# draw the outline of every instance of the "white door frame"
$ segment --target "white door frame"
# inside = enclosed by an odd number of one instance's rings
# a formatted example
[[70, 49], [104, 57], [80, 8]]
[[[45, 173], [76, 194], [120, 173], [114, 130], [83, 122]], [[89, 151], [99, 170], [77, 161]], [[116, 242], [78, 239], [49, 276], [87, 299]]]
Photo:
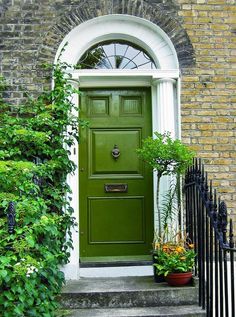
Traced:
[[[179, 100], [178, 96], [180, 89], [179, 70], [171, 70], [165, 71], [161, 70], [139, 71], [123, 71], [111, 70], [107, 71], [101, 70], [81, 70], [72, 72], [72, 78], [77, 81], [72, 81], [77, 88], [99, 88], [104, 87], [108, 88], [115, 87], [150, 87], [152, 98], [152, 129], [153, 133], [157, 131], [161, 132], [170, 131], [173, 137], [180, 138], [180, 117]], [[78, 166], [73, 174], [68, 176], [68, 183], [72, 190], [71, 205], [74, 210], [73, 216], [79, 225], [79, 204], [78, 200], [79, 194], [79, 146], [76, 142], [70, 158]], [[73, 247], [71, 251], [70, 262], [63, 268], [66, 278], [75, 280], [79, 278], [80, 274], [79, 265], [79, 226], [72, 231]], [[168, 184], [168, 180], [163, 178], [161, 185], [162, 191], [165, 191]], [[154, 197], [154, 203], [156, 200], [156, 175], [154, 172], [154, 181], [153, 185]], [[77, 107], [79, 104], [79, 95], [73, 94], [73, 101]], [[157, 229], [157, 214], [155, 207], [154, 214], [154, 225]]]
[[[92, 88], [97, 87], [151, 87], [152, 95], [152, 125], [153, 131], [160, 131], [158, 132], [170, 131], [174, 138], [180, 138], [180, 78], [178, 58], [173, 44], [167, 34], [157, 25], [145, 19], [129, 15], [112, 14], [94, 18], [79, 25], [69, 32], [59, 46], [55, 59], [55, 63], [60, 55], [60, 61], [75, 65], [86, 51], [93, 46], [104, 41], [113, 40], [124, 40], [135, 44], [142, 48], [151, 56], [158, 68], [154, 70], [118, 70], [114, 69], [106, 70], [80, 70], [70, 71], [73, 78], [79, 81], [79, 87], [88, 87]], [[70, 261], [64, 268], [66, 279], [79, 279], [79, 228], [72, 231], [73, 247], [71, 254]], [[75, 149], [72, 151], [71, 158], [78, 166], [74, 174], [68, 176], [68, 182], [72, 190], [72, 200], [71, 204], [74, 209], [74, 216], [79, 224], [79, 218], [78, 197], [79, 189], [78, 181], [79, 177], [78, 146], [76, 143]], [[79, 101], [78, 95], [73, 95], [73, 101], [77, 106]], [[163, 180], [161, 184], [163, 190], [166, 188], [167, 180]], [[156, 191], [156, 177], [154, 174], [154, 200]], [[64, 50], [61, 49], [68, 43]]]

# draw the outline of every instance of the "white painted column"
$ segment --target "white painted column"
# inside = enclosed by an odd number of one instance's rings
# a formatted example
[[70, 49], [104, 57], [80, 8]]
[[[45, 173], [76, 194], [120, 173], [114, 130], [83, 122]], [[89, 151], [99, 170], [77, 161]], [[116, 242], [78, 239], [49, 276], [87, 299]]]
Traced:
[[[177, 101], [176, 84], [176, 80], [169, 78], [163, 78], [161, 79], [153, 79], [153, 96], [156, 100], [153, 100], [153, 117], [153, 123], [156, 122], [156, 125], [153, 124], [154, 132], [159, 131], [157, 132], [163, 133], [169, 131], [172, 138], [178, 138], [178, 112]], [[161, 177], [160, 190], [160, 198], [168, 190], [171, 179], [166, 176]], [[157, 176], [154, 172], [154, 191], [155, 203], [156, 201]], [[158, 223], [157, 206], [155, 206], [155, 216], [154, 214], [155, 228], [158, 229]], [[160, 201], [161, 204], [161, 198]]]
[[157, 117], [158, 125], [158, 131], [162, 133], [169, 131], [174, 139], [177, 135], [176, 127], [176, 123], [178, 119], [178, 115], [176, 109], [176, 91], [175, 87], [176, 83], [176, 80], [169, 78], [160, 79], [154, 80], [154, 84], [156, 85], [157, 93], [157, 102], [158, 114], [157, 112], [158, 118]]

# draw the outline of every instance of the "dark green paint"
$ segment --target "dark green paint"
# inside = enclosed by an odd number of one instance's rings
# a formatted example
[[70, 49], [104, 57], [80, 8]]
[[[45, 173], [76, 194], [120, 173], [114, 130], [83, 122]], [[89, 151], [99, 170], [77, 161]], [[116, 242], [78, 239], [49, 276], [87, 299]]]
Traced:
[[[150, 89], [135, 89], [84, 89], [80, 98], [80, 117], [90, 121], [89, 129], [81, 129], [79, 154], [80, 170], [79, 182], [80, 194], [79, 198], [80, 214], [80, 257], [115, 256], [132, 256], [149, 254], [153, 237], [153, 204], [152, 171], [142, 162], [137, 157], [136, 150], [141, 144], [141, 140], [151, 134], [151, 110]], [[127, 192], [105, 192], [104, 185], [115, 184], [127, 184]], [[120, 152], [120, 156], [116, 160], [112, 155], [112, 150], [116, 144]]]

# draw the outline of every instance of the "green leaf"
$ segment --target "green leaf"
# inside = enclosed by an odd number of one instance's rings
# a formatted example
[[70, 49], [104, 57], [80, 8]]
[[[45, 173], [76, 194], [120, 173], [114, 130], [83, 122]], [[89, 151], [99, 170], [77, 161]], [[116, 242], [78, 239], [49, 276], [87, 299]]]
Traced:
[[0, 275], [3, 279], [4, 278], [7, 276], [8, 272], [5, 270], [0, 270]]
[[34, 236], [28, 235], [30, 236], [26, 236], [26, 240], [28, 243], [30, 247], [34, 247], [35, 245], [35, 241], [33, 237]]

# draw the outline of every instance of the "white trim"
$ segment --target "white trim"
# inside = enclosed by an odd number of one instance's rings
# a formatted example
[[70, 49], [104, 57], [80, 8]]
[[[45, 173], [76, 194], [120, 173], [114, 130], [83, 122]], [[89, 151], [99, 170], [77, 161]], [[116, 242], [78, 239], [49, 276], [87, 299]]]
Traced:
[[[178, 69], [179, 65], [177, 55], [174, 47], [168, 35], [157, 25], [145, 19], [128, 15], [113, 14], [94, 18], [83, 23], [74, 28], [64, 39], [61, 43], [58, 49], [55, 60], [56, 61], [61, 52], [61, 60], [73, 65], [77, 63], [86, 50], [102, 41], [117, 39], [129, 41], [145, 49], [147, 52], [153, 59], [160, 69]], [[66, 49], [62, 53], [61, 51], [67, 42], [68, 43]]]
[[[179, 136], [180, 109], [179, 104], [180, 99], [179, 94], [176, 101], [176, 96], [181, 90], [175, 86], [179, 87], [179, 71], [177, 55], [173, 45], [167, 35], [156, 25], [146, 20], [132, 16], [124, 15], [109, 15], [90, 20], [74, 28], [65, 38], [62, 42], [57, 52], [56, 59], [65, 43], [68, 42], [68, 47], [61, 53], [61, 60], [70, 64], [75, 64], [86, 50], [93, 45], [102, 41], [110, 39], [121, 39], [130, 41], [144, 48], [159, 66], [159, 69], [153, 70], [80, 70], [70, 71], [74, 80], [79, 81], [79, 87], [139, 87], [143, 86], [151, 88], [152, 96], [152, 123], [153, 131], [163, 131], [164, 127], [171, 127], [174, 136]], [[73, 230], [72, 235], [74, 248], [71, 252], [70, 263], [65, 266], [64, 271], [67, 279], [78, 279], [81, 274], [79, 267], [79, 235], [78, 230]], [[68, 181], [72, 189], [72, 206], [74, 209], [74, 215], [79, 221], [78, 195], [79, 191], [78, 181], [79, 173], [79, 166], [73, 175], [68, 176]], [[78, 162], [78, 147], [77, 143], [72, 151], [71, 158], [77, 165]], [[166, 125], [159, 121], [164, 110], [166, 117], [170, 123]], [[74, 94], [73, 101], [78, 106], [78, 96]], [[158, 92], [160, 88], [162, 90], [161, 99]], [[154, 193], [156, 188], [154, 175]]]
[[174, 69], [172, 70], [119, 70], [77, 70], [72, 72], [72, 78], [78, 80], [79, 80], [79, 86], [82, 87], [120, 87], [124, 85], [128, 87], [151, 86], [153, 81], [156, 79], [166, 78], [173, 79], [179, 79], [179, 70]]

